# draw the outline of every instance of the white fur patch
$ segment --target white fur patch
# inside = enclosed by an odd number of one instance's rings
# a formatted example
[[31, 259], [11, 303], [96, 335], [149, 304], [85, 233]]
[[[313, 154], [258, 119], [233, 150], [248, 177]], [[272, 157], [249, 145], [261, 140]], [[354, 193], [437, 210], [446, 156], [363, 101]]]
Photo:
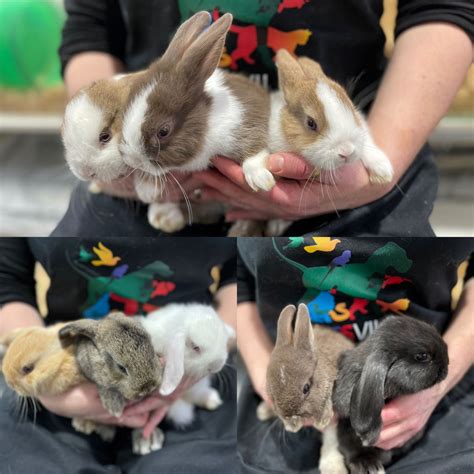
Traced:
[[281, 112], [285, 104], [282, 92], [278, 91], [279, 92], [274, 92], [270, 95], [271, 103], [271, 107], [269, 121], [269, 140], [268, 147], [272, 153], [282, 151], [291, 151], [291, 148], [287, 142], [281, 126]]
[[184, 171], [196, 171], [208, 168], [211, 158], [218, 154], [225, 156], [230, 155], [235, 151], [240, 137], [239, 133], [244, 115], [244, 107], [225, 84], [225, 78], [224, 73], [220, 70], [216, 70], [206, 82], [205, 87], [205, 91], [210, 95], [212, 100], [206, 134], [202, 150], [185, 166], [178, 168]]
[[347, 468], [346, 468], [343, 456], [338, 447], [337, 429], [335, 424], [330, 424], [322, 433], [322, 444], [320, 452], [319, 469], [322, 474], [347, 474], [348, 472]]
[[270, 153], [266, 148], [258, 153], [250, 157], [246, 158], [242, 165], [242, 168], [247, 184], [256, 192], [260, 190], [266, 191], [270, 191], [275, 184], [275, 179], [270, 171], [266, 167], [268, 157]]
[[66, 108], [62, 134], [66, 160], [73, 173], [80, 179], [87, 180], [91, 178], [91, 174], [95, 174], [96, 179], [108, 181], [118, 178], [127, 169], [121, 158], [118, 146], [118, 138], [114, 137], [105, 145], [99, 144], [99, 136], [105, 125], [103, 112], [97, 105], [92, 102], [87, 94], [83, 92], [70, 102]]
[[131, 168], [140, 168], [143, 161], [143, 157], [146, 157], [141, 128], [147, 112], [148, 106], [148, 98], [151, 93], [157, 84], [156, 79], [149, 84], [137, 95], [129, 106], [124, 115], [122, 135], [122, 142], [120, 148], [124, 156], [124, 160]]

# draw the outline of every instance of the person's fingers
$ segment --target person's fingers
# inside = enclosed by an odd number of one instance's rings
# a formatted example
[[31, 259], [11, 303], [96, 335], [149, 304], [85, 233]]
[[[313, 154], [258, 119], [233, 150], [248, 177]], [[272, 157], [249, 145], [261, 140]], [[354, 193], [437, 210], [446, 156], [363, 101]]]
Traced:
[[381, 413], [381, 417], [384, 429], [385, 428], [393, 424], [398, 424], [403, 419], [404, 415], [404, 407], [400, 403], [400, 399], [392, 401], [386, 404]]
[[125, 416], [130, 416], [144, 413], [148, 413], [148, 412], [164, 405], [165, 403], [164, 401], [156, 397], [149, 397], [144, 400], [134, 405], [125, 408], [124, 413]]
[[246, 190], [250, 191], [250, 188], [247, 184], [243, 172], [242, 168], [240, 164], [234, 161], [227, 158], [219, 157], [215, 157], [213, 160], [214, 167], [221, 173], [232, 181], [240, 187]]
[[409, 430], [405, 431], [397, 436], [387, 439], [388, 440], [378, 442], [375, 446], [381, 449], [388, 450], [400, 447], [408, 441], [415, 435], [414, 431]]
[[190, 175], [178, 185], [172, 178], [168, 178], [166, 184], [166, 188], [164, 195], [167, 201], [177, 202], [178, 201], [183, 201], [185, 192], [191, 199], [193, 191], [194, 191], [202, 186], [202, 182], [198, 178], [193, 175]]
[[118, 426], [125, 426], [131, 428], [139, 428], [144, 427], [148, 419], [148, 413], [144, 413], [144, 414], [128, 416], [114, 417], [108, 414], [103, 416], [89, 417], [87, 418], [100, 424], [104, 424]]
[[143, 438], [148, 439], [153, 431], [161, 422], [165, 416], [168, 410], [167, 406], [158, 409], [151, 413], [151, 414], [143, 429]]
[[[282, 177], [300, 180], [306, 179], [312, 175], [315, 169], [303, 158], [295, 154], [289, 153], [277, 153], [269, 156], [267, 163], [267, 168], [274, 174]], [[316, 170], [317, 174], [320, 171]]]
[[134, 182], [134, 178], [132, 174], [131, 174], [123, 178], [115, 180], [111, 182], [94, 181], [89, 188], [92, 192], [101, 192], [110, 195], [125, 198], [130, 198], [137, 199], [137, 195], [135, 189]]

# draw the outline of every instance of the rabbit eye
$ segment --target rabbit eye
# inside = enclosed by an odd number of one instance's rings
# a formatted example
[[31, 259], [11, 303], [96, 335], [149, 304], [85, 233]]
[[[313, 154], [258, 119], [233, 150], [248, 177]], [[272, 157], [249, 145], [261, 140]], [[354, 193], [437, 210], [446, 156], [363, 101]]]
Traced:
[[317, 131], [317, 125], [316, 121], [312, 118], [311, 117], [307, 117], [306, 122], [307, 127], [312, 130], [315, 131]]
[[425, 352], [420, 352], [422, 353], [417, 353], [415, 356], [415, 360], [418, 362], [427, 362], [431, 360], [431, 358], [429, 354]]
[[127, 375], [128, 373], [127, 369], [123, 366], [117, 363], [118, 364], [116, 364], [118, 368], [123, 374]]
[[201, 352], [201, 348], [199, 346], [195, 345], [193, 345], [193, 351], [194, 351], [198, 354], [202, 353]]
[[164, 125], [159, 129], [157, 134], [159, 139], [161, 139], [165, 138], [169, 136], [171, 132], [171, 128], [168, 124]]
[[99, 141], [101, 144], [105, 144], [109, 142], [110, 141], [112, 137], [111, 133], [107, 130], [103, 130], [100, 134], [99, 137]]
[[26, 375], [30, 373], [34, 370], [34, 365], [32, 364], [27, 365], [23, 366], [21, 370], [23, 375]]
[[309, 383], [308, 383], [304, 385], [303, 390], [303, 394], [306, 395], [309, 393], [311, 387]]

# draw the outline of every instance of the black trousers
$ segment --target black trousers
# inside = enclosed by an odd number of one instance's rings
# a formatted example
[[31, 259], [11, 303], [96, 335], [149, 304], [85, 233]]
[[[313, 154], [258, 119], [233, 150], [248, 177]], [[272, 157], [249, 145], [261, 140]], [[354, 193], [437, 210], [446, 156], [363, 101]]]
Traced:
[[123, 428], [118, 430], [116, 437], [112, 443], [103, 442], [97, 435], [83, 435], [72, 428], [70, 419], [57, 416], [44, 409], [37, 413], [35, 423], [31, 409], [26, 421], [20, 422], [17, 408], [18, 398], [5, 384], [0, 376], [0, 474], [30, 474], [34, 473], [57, 474], [116, 474], [120, 473], [139, 474], [165, 473], [188, 474], [206, 474], [237, 473], [236, 436], [236, 384], [235, 369], [226, 365], [224, 377], [228, 381], [219, 388], [224, 404], [214, 412], [198, 409], [193, 425], [184, 431], [178, 431], [164, 421], [161, 426], [165, 433], [165, 444], [161, 450], [144, 456], [134, 455], [131, 450], [131, 430]]
[[[386, 471], [390, 474], [472, 474], [474, 470], [474, 369], [471, 369], [455, 388], [443, 398], [429, 420], [424, 437], [406, 454], [402, 458], [394, 459]], [[314, 474], [319, 472], [318, 467], [320, 444], [320, 434], [311, 428], [306, 428], [297, 433], [284, 432], [282, 423], [278, 420], [263, 423], [256, 419], [255, 411], [260, 400], [247, 381], [242, 388], [238, 406], [238, 440], [239, 470], [241, 474], [253, 474], [262, 473], [283, 474], [303, 473]]]
[[[285, 235], [294, 236], [311, 233], [311, 235], [364, 236], [406, 236], [429, 237], [435, 236], [429, 221], [437, 191], [438, 176], [436, 166], [429, 148], [425, 146], [420, 152], [412, 165], [402, 178], [395, 189], [375, 202], [352, 210], [340, 211], [338, 216], [334, 213], [297, 221], [286, 230]], [[169, 235], [151, 228], [147, 220], [147, 206], [135, 201], [116, 198], [102, 194], [90, 194], [86, 183], [80, 183], [74, 190], [66, 213], [51, 235], [58, 237], [88, 237], [103, 238], [113, 236], [119, 237], [150, 236]], [[229, 225], [222, 219], [219, 223], [211, 225], [195, 224], [173, 234], [175, 236], [226, 236]]]

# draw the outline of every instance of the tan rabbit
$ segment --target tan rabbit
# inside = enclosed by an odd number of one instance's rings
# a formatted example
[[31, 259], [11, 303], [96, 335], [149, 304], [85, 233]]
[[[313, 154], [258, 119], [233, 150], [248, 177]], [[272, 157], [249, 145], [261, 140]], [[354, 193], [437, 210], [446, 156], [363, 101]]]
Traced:
[[[332, 397], [333, 387], [337, 374], [337, 361], [341, 352], [353, 348], [353, 343], [339, 333], [321, 325], [311, 325], [308, 309], [305, 304], [300, 304], [297, 313], [294, 305], [285, 306], [279, 317], [276, 343], [271, 355], [267, 373], [267, 392], [272, 401], [275, 414], [282, 420], [287, 431], [296, 432], [309, 423], [318, 430], [323, 432], [323, 441], [321, 449], [319, 468], [322, 474], [347, 472], [342, 455], [338, 449], [336, 427], [332, 422], [333, 416]], [[268, 407], [259, 406], [257, 416], [270, 415]], [[293, 330], [292, 325], [296, 312], [296, 322]]]
[[[2, 370], [6, 384], [22, 397], [38, 398], [42, 396], [52, 396], [62, 394], [79, 384], [87, 381], [76, 360], [74, 345], [63, 349], [58, 336], [59, 331], [64, 327], [66, 323], [61, 323], [46, 327], [30, 327], [13, 330], [0, 340], [0, 344], [3, 348], [4, 352], [2, 363]], [[71, 423], [76, 430], [89, 434], [96, 431], [104, 440], [110, 440], [114, 434], [114, 429], [103, 425], [97, 425], [89, 420], [74, 418]]]

